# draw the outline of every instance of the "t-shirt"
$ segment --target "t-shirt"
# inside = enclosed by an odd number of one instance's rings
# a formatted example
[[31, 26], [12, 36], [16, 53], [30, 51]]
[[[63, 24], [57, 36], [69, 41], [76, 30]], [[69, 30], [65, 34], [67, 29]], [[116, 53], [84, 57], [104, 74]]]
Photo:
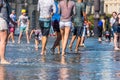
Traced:
[[[16, 23], [17, 19], [16, 15], [14, 14], [10, 14], [10, 19], [11, 17], [12, 21]], [[10, 24], [9, 22], [10, 27], [15, 27], [15, 26], [10, 20]]]
[[23, 27], [27, 27], [28, 23], [28, 16], [24, 16], [22, 15], [20, 16], [18, 21], [20, 21], [20, 26]]
[[66, 5], [66, 0], [61, 0], [63, 1], [60, 1], [59, 5], [61, 17], [60, 20], [63, 21], [71, 21], [72, 15], [76, 12], [74, 11], [75, 9], [75, 5], [74, 1], [69, 0], [68, 3], [68, 5]]
[[37, 10], [40, 11], [40, 18], [43, 18], [50, 17], [52, 11], [54, 14], [56, 12], [56, 8], [54, 2], [54, 0], [38, 0]]
[[110, 19], [110, 23], [113, 27], [114, 22], [115, 24], [116, 19], [112, 17]]
[[85, 4], [84, 3], [80, 3], [76, 2], [75, 7], [76, 5], [75, 9], [75, 13], [76, 11], [74, 18], [74, 23], [75, 27], [79, 27], [77, 26], [82, 27], [84, 23], [83, 12], [85, 12], [86, 8], [85, 10]]

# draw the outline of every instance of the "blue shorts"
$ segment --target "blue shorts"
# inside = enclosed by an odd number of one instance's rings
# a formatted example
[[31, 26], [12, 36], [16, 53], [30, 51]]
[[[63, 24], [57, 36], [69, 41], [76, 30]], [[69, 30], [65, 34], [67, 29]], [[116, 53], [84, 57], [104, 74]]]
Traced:
[[20, 26], [20, 32], [25, 32], [26, 30], [26, 26]]

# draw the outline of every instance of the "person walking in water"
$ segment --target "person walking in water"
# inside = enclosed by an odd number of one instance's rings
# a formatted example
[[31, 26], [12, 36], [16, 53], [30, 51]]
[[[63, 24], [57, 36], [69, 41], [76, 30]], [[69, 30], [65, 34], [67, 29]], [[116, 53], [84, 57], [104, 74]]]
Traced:
[[51, 49], [51, 50], [53, 53], [54, 55], [55, 49], [56, 48], [58, 48], [58, 52], [56, 53], [60, 54], [60, 46], [61, 36], [59, 27], [60, 15], [58, 12], [59, 12], [58, 7], [58, 2], [59, 1], [55, 0], [56, 10], [56, 14], [55, 12], [52, 18], [52, 26], [56, 36], [56, 39]]
[[42, 35], [42, 48], [41, 55], [44, 55], [46, 52], [46, 46], [47, 42], [50, 29], [51, 25], [51, 18], [54, 12], [55, 13], [56, 12], [56, 8], [54, 2], [54, 0], [38, 0], [37, 10], [40, 12], [39, 20], [39, 24], [41, 29]]
[[18, 27], [20, 27], [20, 32], [18, 40], [19, 45], [20, 44], [23, 32], [24, 32], [25, 30], [26, 34], [27, 43], [31, 43], [29, 41], [29, 37], [28, 33], [30, 22], [27, 15], [26, 14], [26, 10], [24, 9], [21, 10], [22, 15], [19, 16], [18, 23]]
[[[76, 6], [75, 10], [76, 14], [75, 12], [74, 21], [74, 28], [75, 32], [74, 30], [75, 34], [73, 35], [72, 40], [74, 41], [75, 37], [74, 35], [77, 35], [78, 38], [76, 44], [75, 51], [78, 52], [78, 49], [81, 42], [82, 34], [83, 36], [84, 26], [84, 19], [86, 21], [87, 20], [86, 17], [85, 9], [86, 11], [85, 7], [85, 3], [84, 5], [83, 0], [77, 0], [76, 4], [75, 2], [75, 8]], [[69, 47], [71, 48], [72, 46], [70, 43]]]
[[72, 23], [71, 19], [73, 16], [75, 12], [74, 9], [75, 11], [75, 5], [74, 1], [68, 0], [61, 0], [59, 4], [59, 11], [61, 15], [60, 22], [60, 29], [62, 41], [62, 56], [66, 55], [65, 54], [66, 49], [69, 36], [72, 25]]
[[3, 64], [10, 64], [10, 62], [8, 62], [5, 58], [5, 54], [7, 41], [8, 31], [8, 24], [10, 19], [9, 18], [9, 10], [8, 12], [9, 8], [8, 5], [9, 5], [7, 0], [0, 0], [0, 59], [1, 59], [0, 63]]
[[10, 38], [12, 39], [12, 43], [15, 43], [14, 36], [15, 29], [17, 25], [17, 16], [15, 14], [15, 10], [12, 10], [12, 14], [11, 12], [10, 17], [12, 21], [9, 22], [9, 29], [10, 33], [8, 37], [8, 42]]

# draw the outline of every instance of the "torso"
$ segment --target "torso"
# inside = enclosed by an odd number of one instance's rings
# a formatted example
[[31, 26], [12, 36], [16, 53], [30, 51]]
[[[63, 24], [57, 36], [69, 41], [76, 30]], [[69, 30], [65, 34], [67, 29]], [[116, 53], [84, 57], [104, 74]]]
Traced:
[[59, 4], [61, 12], [61, 21], [70, 21], [71, 19], [71, 14], [75, 5], [76, 4], [72, 1], [69, 1], [68, 3], [68, 7], [66, 4], [66, 0], [64, 0], [59, 3]]

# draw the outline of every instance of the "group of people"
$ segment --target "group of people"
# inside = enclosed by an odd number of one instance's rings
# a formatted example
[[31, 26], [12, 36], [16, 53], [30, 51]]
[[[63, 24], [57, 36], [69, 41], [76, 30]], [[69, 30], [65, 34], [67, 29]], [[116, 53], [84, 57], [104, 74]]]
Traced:
[[[52, 24], [52, 26], [56, 36], [56, 39], [53, 45], [50, 50], [54, 53], [56, 48], [58, 48], [58, 52], [57, 53], [62, 55], [63, 57], [66, 53], [66, 50], [71, 29], [73, 27], [72, 33], [73, 32], [72, 38], [69, 45], [69, 49], [72, 50], [73, 43], [75, 39], [77, 39], [75, 48], [75, 52], [78, 52], [80, 46], [84, 47], [85, 37], [87, 33], [89, 37], [90, 36], [90, 32], [89, 29], [91, 24], [90, 23], [87, 19], [86, 12], [86, 8], [84, 2], [83, 4], [83, 0], [78, 0], [75, 2], [71, 0], [38, 0], [38, 2], [37, 9], [40, 15], [39, 16], [39, 25], [32, 29], [32, 30], [29, 37], [29, 33], [30, 23], [28, 16], [26, 14], [26, 10], [24, 9], [21, 10], [21, 14], [17, 21], [17, 18], [15, 14], [15, 10], [12, 10], [11, 14], [9, 15], [5, 13], [8, 13], [8, 6], [6, 5], [10, 3], [6, 2], [8, 0], [0, 0], [0, 41], [0, 54], [1, 64], [9, 64], [9, 63], [5, 58], [5, 52], [7, 40], [8, 42], [11, 37], [13, 43], [15, 42], [14, 37], [15, 28], [18, 26], [20, 30], [19, 38], [18, 39], [18, 43], [20, 44], [23, 33], [24, 32], [26, 32], [26, 37], [27, 43], [29, 43], [33, 33], [35, 33], [35, 49], [38, 50], [39, 41], [41, 40], [42, 44], [42, 49], [40, 54], [43, 55], [47, 54], [46, 53], [46, 47], [50, 30]], [[114, 38], [114, 42], [115, 50], [120, 50], [120, 47], [118, 43], [118, 37], [120, 37], [120, 27], [119, 29], [120, 23], [120, 14], [116, 15], [118, 14], [115, 12], [113, 12], [113, 16], [110, 20], [110, 25], [112, 26], [110, 31], [112, 32], [113, 30]], [[102, 28], [101, 26], [103, 26], [103, 20], [102, 22], [98, 22], [98, 27], [100, 31], [99, 32], [101, 32]], [[61, 41], [62, 50], [61, 52], [60, 50], [60, 43]], [[100, 33], [99, 38], [100, 36], [99, 41], [101, 41], [101, 33]], [[8, 25], [9, 27], [9, 37], [8, 34]], [[120, 43], [120, 38], [119, 41]]]
[[114, 46], [114, 50], [118, 50], [116, 51], [120, 50], [120, 13], [114, 12], [113, 11], [111, 18], [107, 16], [104, 14], [102, 18], [102, 19], [99, 20], [98, 25], [98, 38], [99, 36], [98, 41], [101, 42], [102, 41], [102, 37], [104, 36], [106, 40], [107, 41], [111, 42], [113, 38]]
[[58, 53], [60, 53], [60, 42], [61, 40], [62, 48], [61, 55], [64, 56], [66, 52], [66, 48], [67, 46], [68, 40], [72, 26], [74, 26], [73, 33], [73, 37], [71, 42], [69, 46], [70, 50], [72, 50], [72, 45], [76, 37], [77, 37], [77, 41], [75, 51], [78, 52], [78, 50], [79, 46], [83, 46], [86, 33], [87, 26], [86, 28], [87, 25], [88, 27], [88, 21], [87, 21], [85, 5], [83, 2], [83, 0], [77, 0], [76, 2], [69, 0], [48, 0], [42, 1], [44, 0], [38, 0], [38, 10], [40, 13], [39, 21], [41, 30], [42, 32], [42, 46], [41, 55], [44, 55], [46, 52], [46, 46], [49, 32], [51, 23], [51, 17], [52, 19], [52, 25], [57, 37], [52, 48], [51, 49], [51, 50], [54, 54], [55, 48], [58, 48]]

